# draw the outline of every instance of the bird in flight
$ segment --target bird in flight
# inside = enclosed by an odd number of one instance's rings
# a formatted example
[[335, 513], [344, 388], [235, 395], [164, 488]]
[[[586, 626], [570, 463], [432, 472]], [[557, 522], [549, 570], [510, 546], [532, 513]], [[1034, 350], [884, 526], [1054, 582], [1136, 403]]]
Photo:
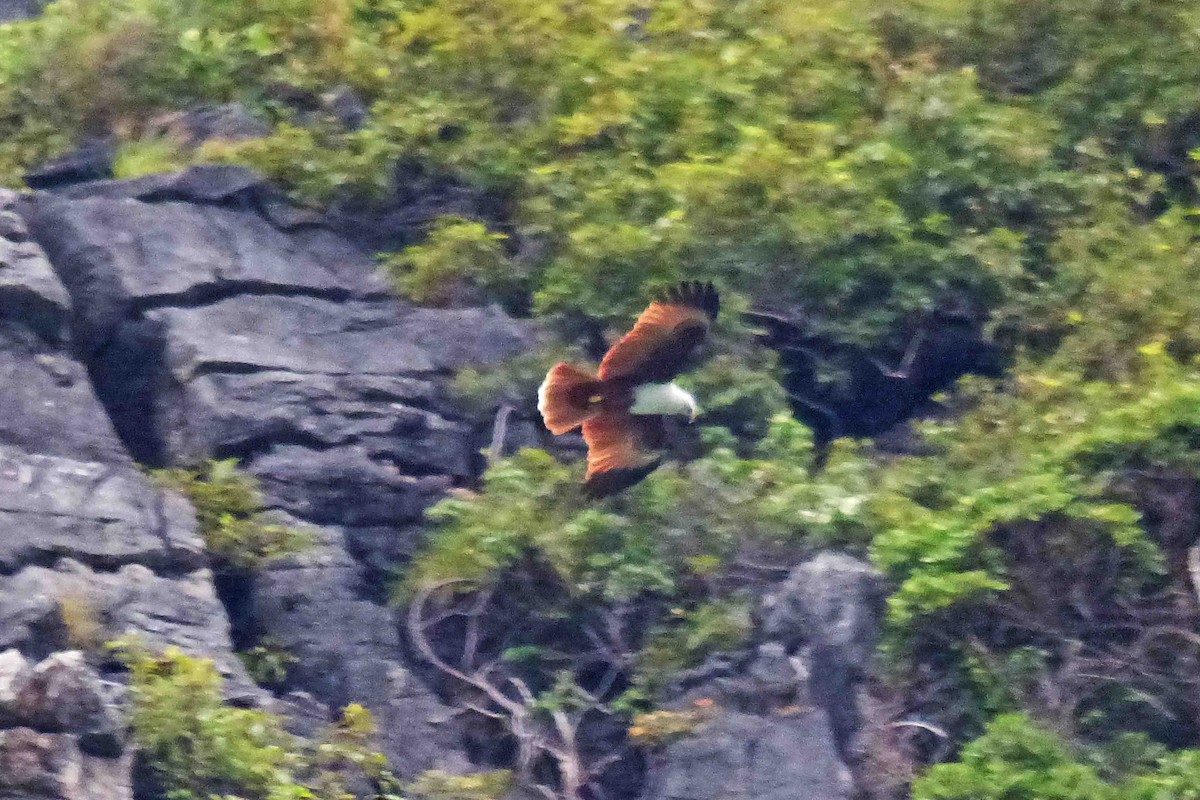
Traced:
[[719, 295], [711, 283], [687, 282], [668, 289], [641, 314], [633, 328], [608, 351], [596, 372], [564, 362], [552, 367], [538, 391], [538, 407], [547, 428], [555, 435], [562, 435], [581, 426], [588, 451], [584, 493], [593, 499], [613, 495], [641, 481], [662, 463], [662, 456], [655, 453], [666, 445], [666, 417], [681, 416], [693, 422], [699, 410], [694, 398], [671, 380], [685, 368], [693, 352], [703, 342], [719, 311]]
[[[948, 308], [935, 310], [920, 326], [898, 368], [889, 368], [859, 346], [810, 333], [802, 321], [758, 310], [743, 313], [745, 320], [761, 329], [759, 341], [777, 351], [782, 381], [794, 416], [813, 431], [814, 459], [811, 470], [818, 473], [825, 465], [833, 441], [841, 437], [874, 438], [929, 409], [933, 395], [948, 389], [963, 375], [973, 374], [996, 378], [1005, 374], [1001, 347], [983, 338], [981, 321], [966, 310]], [[837, 385], [826, 385], [818, 379], [818, 362], [844, 365], [846, 378]]]

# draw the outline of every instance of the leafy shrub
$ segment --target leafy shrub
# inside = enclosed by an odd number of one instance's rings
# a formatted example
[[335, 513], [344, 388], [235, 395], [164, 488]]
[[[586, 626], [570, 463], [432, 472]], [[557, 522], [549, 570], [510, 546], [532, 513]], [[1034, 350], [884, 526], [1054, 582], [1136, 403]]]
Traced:
[[238, 141], [208, 141], [201, 145], [194, 157], [200, 161], [241, 164], [251, 167], [291, 190], [300, 200], [312, 203], [325, 203], [340, 197], [371, 200], [383, 198], [393, 186], [391, 163], [399, 152], [394, 145], [379, 137], [373, 128], [348, 133], [335, 129], [329, 121], [306, 128], [287, 122], [281, 122], [271, 134], [263, 138]]
[[741, 358], [738, 354], [722, 353], [712, 358], [682, 381], [693, 394], [705, 400], [701, 410], [706, 424], [723, 426], [742, 439], [752, 440], [761, 438], [768, 433], [772, 419], [785, 412], [785, 392], [773, 376], [768, 362], [761, 358]]
[[[131, 701], [130, 720], [138, 747], [166, 795], [181, 800], [204, 800], [216, 796], [239, 796], [251, 800], [277, 800], [281, 798], [310, 798], [314, 800], [344, 800], [354, 779], [366, 778], [383, 788], [395, 783], [385, 770], [382, 757], [367, 748], [375, 727], [368, 712], [360, 706], [347, 706], [342, 719], [321, 742], [307, 743], [285, 732], [282, 720], [269, 712], [225, 706], [221, 695], [222, 680], [212, 661], [188, 657], [173, 647], [154, 655], [131, 640], [114, 645], [131, 671]], [[384, 788], [377, 800], [399, 800]]]
[[735, 650], [745, 645], [751, 633], [750, 609], [746, 603], [733, 600], [719, 600], [701, 604], [692, 609], [672, 608], [670, 620], [651, 632], [638, 658], [638, 675], [640, 687], [652, 697], [671, 676], [681, 670], [700, 665], [707, 656], [718, 652]]
[[934, 766], [913, 785], [913, 800], [1038, 800], [1053, 798], [1072, 800], [1190, 800], [1197, 797], [1200, 762], [1198, 751], [1186, 751], [1158, 756], [1140, 768], [1146, 771], [1118, 784], [1107, 782], [1090, 762], [1092, 754], [1075, 750], [1065, 741], [1020, 715], [1005, 715], [996, 718], [989, 726], [985, 735], [965, 747], [958, 762]]
[[201, 535], [209, 551], [218, 561], [235, 567], [253, 569], [273, 559], [300, 552], [311, 544], [311, 537], [301, 530], [268, 522], [263, 515], [261, 499], [255, 482], [251, 477], [238, 471], [236, 458], [209, 462], [199, 469], [168, 469], [151, 471], [151, 475], [160, 485], [180, 491], [190, 499], [195, 507]]
[[1200, 353], [1200, 309], [1190, 288], [1200, 274], [1200, 250], [1191, 234], [1195, 224], [1190, 211], [1179, 209], [1164, 214], [1150, 223], [1138, 223], [1128, 211], [1110, 210], [1084, 229], [1066, 228], [1054, 246], [1054, 256], [1061, 267], [1055, 279], [1059, 287], [1049, 296], [1059, 298], [1060, 308], [1047, 309], [1044, 303], [1028, 303], [1028, 313], [1042, 314], [1066, 329], [1058, 360], [1092, 376], [1127, 381], [1145, 362], [1138, 347], [1160, 347], [1185, 364]]
[[1200, 795], [1200, 750], [1186, 750], [1164, 755], [1159, 759], [1156, 770], [1147, 774], [1140, 775], [1129, 781], [1125, 788], [1125, 796], [1131, 800], [1196, 800]]
[[[988, 397], [962, 419], [928, 430], [942, 453], [931, 458], [906, 460], [887, 471], [870, 507], [880, 529], [871, 546], [874, 559], [899, 585], [890, 599], [885, 634], [886, 661], [915, 704], [936, 704], [939, 722], [957, 736], [974, 735], [993, 714], [1022, 709], [1034, 710], [1064, 732], [1103, 738], [1133, 729], [1176, 744], [1194, 741], [1193, 678], [1200, 653], [1187, 633], [1162, 639], [1144, 634], [1148, 618], [1170, 619], [1169, 629], [1182, 632], [1196, 625], [1190, 606], [1163, 606], [1162, 598], [1174, 592], [1191, 593], [1186, 573], [1168, 566], [1180, 557], [1161, 545], [1133, 497], [1117, 488], [1131, 473], [1195, 473], [1197, 394], [1193, 370], [1152, 349], [1139, 356], [1138, 380], [1122, 384], [1087, 380], [1078, 374], [1025, 372], [1008, 395]], [[1106, 615], [1104, 632], [1087, 621], [1097, 613]]]
[[611, 508], [587, 503], [579, 490], [580, 470], [560, 464], [545, 452], [526, 450], [491, 467], [484, 475], [483, 494], [444, 500], [428, 512], [438, 530], [404, 575], [408, 591], [450, 579], [480, 584], [530, 550], [538, 550], [567, 582], [582, 594], [625, 599], [646, 591], [671, 594], [682, 577], [707, 572], [733, 558], [742, 547], [799, 548], [834, 542], [865, 542], [862, 528], [868, 465], [836, 460], [827, 474], [811, 481], [806, 473], [811, 442], [805, 427], [788, 418], [776, 418], [753, 459], [739, 458], [719, 429], [711, 429], [716, 446], [703, 458], [680, 470], [663, 467]]
[[456, 286], [464, 280], [471, 280], [484, 287], [496, 289], [515, 279], [515, 266], [506, 257], [501, 245], [507, 236], [489, 231], [483, 223], [456, 217], [441, 217], [434, 225], [426, 241], [384, 258], [383, 264], [401, 292], [419, 303], [442, 304], [448, 300]]
[[131, 722], [138, 745], [167, 792], [183, 800], [200, 800], [214, 795], [235, 794], [250, 798], [270, 797], [295, 760], [290, 750], [294, 744], [278, 720], [263, 712], [224, 706], [220, 693], [222, 681], [212, 662], [187, 657], [176, 649], [167, 649], [160, 657], [134, 649], [125, 653], [131, 670]]
[[877, 564], [904, 582], [890, 601], [891, 617], [900, 630], [912, 625], [916, 616], [929, 614], [982, 592], [1006, 590], [1010, 576], [1003, 567], [1004, 554], [991, 544], [998, 529], [1043, 521], [1083, 549], [1059, 554], [1065, 560], [1079, 559], [1102, 536], [1125, 552], [1119, 571], [1129, 587], [1155, 583], [1162, 571], [1161, 555], [1139, 525], [1139, 511], [1115, 499], [1110, 481], [1117, 470], [1136, 463], [1181, 466], [1194, 464], [1193, 420], [1200, 401], [1191, 372], [1158, 354], [1148, 353], [1140, 357], [1149, 363], [1141, 382], [1121, 385], [1083, 380], [1079, 375], [1030, 373], [1022, 376], [1013, 395], [990, 397], [958, 423], [930, 430], [932, 440], [946, 448], [945, 457], [910, 462], [890, 476], [896, 491], [878, 495], [873, 507], [885, 526], [872, 544]]
[[[468, 616], [476, 624], [504, 631], [494, 642], [504, 669], [539, 675], [535, 683], [550, 682], [552, 674], [613, 658], [613, 674], [626, 674], [628, 687], [619, 691], [587, 669], [575, 676], [613, 712], [645, 711], [680, 670], [695, 666], [712, 653], [743, 647], [751, 629], [748, 602], [729, 593], [758, 579], [756, 571], [778, 559], [785, 563], [828, 542], [863, 546], [867, 464], [835, 455], [829, 473], [814, 480], [808, 476], [810, 441], [805, 429], [792, 419], [777, 418], [751, 458], [739, 457], [719, 429], [712, 429], [709, 454], [681, 468], [663, 468], [625, 495], [599, 506], [586, 501], [579, 490], [580, 469], [559, 463], [542, 451], [526, 450], [492, 465], [484, 475], [483, 492], [444, 500], [428, 512], [436, 527], [408, 568], [399, 589], [400, 600], [417, 600], [418, 614], [436, 621]], [[569, 644], [560, 640], [564, 625], [603, 638], [605, 630], [621, 630], [626, 618], [638, 620], [635, 633], [596, 651], [595, 639], [572, 636]], [[439, 640], [457, 659], [457, 627]], [[513, 604], [533, 603], [516, 618], [508, 617]], [[462, 610], [477, 601], [481, 604], [473, 616]], [[438, 596], [433, 610], [425, 602], [430, 592]], [[490, 609], [483, 622], [479, 608]]]
[[[194, 102], [240, 100], [278, 121], [276, 131], [258, 142], [209, 142], [198, 158], [252, 164], [314, 202], [349, 196], [377, 200], [396, 189], [394, 164], [399, 158], [505, 201], [524, 252], [518, 261], [502, 258], [489, 235], [449, 225], [442, 238], [392, 260], [405, 269], [413, 296], [434, 296], [462, 272], [519, 306], [627, 322], [652, 286], [683, 277], [714, 278], [754, 296], [767, 287], [821, 306], [857, 337], [879, 338], [936, 290], [957, 284], [992, 302], [1006, 280], [1038, 268], [1053, 227], [1079, 213], [1076, 176], [1056, 159], [1059, 106], [1019, 107], [990, 98], [970, 69], [942, 69], [907, 52], [893, 52], [870, 4], [828, 1], [801, 10], [775, 0], [747, 0], [736, 11], [684, 1], [655, 4], [645, 18], [622, 2], [590, 3], [586, 9], [558, 0], [477, 4], [448, 0], [427, 4], [274, 0], [249, 7], [143, 0], [103, 4], [64, 0], [42, 19], [10, 26], [0, 39], [9, 117], [3, 125], [12, 174], [65, 143], [33, 132], [80, 133], [108, 127], [136, 140], [153, 114]], [[281, 82], [318, 92], [340, 81], [356, 87], [372, 102], [372, 117], [361, 130], [344, 131], [332, 119], [298, 115], [272, 98]], [[931, 46], [954, 51], [937, 33], [975, 20], [962, 3], [901, 3], [896, 9]], [[1070, 57], [1097, 47], [1094, 1], [1061, 0], [1046, 17], [1062, 24], [1079, 5], [1087, 19]], [[1177, 18], [1123, 11], [1149, 41], [1160, 41], [1149, 20], [1179, 25]], [[129, 153], [121, 172], [132, 175], [163, 161], [163, 154]], [[472, 249], [466, 260], [440, 251], [457, 247]], [[1001, 28], [1021, 7], [994, 15]], [[1020, 63], [1020, 52], [996, 54]], [[1186, 75], [1184, 58], [1169, 60]]]
[[186, 167], [187, 160], [178, 145], [170, 139], [164, 137], [132, 140], [123, 142], [117, 152], [113, 167], [114, 176], [119, 179], [129, 179], [151, 174], [173, 172]]
[[1004, 798], [1008, 800], [1039, 800], [1050, 797], [1066, 800], [1104, 800], [1118, 797], [1116, 787], [1106, 784], [1093, 769], [1075, 760], [1066, 743], [1051, 733], [1033, 726], [1024, 716], [1000, 716], [989, 726], [986, 735], [965, 747], [958, 763], [934, 766], [913, 785], [913, 800], [987, 800]]
[[453, 775], [437, 770], [431, 770], [423, 773], [406, 786], [406, 791], [419, 800], [498, 800], [509, 792], [512, 787], [512, 774], [506, 770], [501, 770], [479, 773], [463, 776]]
[[258, 644], [237, 654], [245, 666], [248, 674], [259, 685], [272, 688], [283, 685], [287, 679], [289, 666], [295, 663], [299, 660], [277, 641], [270, 637], [266, 637]]

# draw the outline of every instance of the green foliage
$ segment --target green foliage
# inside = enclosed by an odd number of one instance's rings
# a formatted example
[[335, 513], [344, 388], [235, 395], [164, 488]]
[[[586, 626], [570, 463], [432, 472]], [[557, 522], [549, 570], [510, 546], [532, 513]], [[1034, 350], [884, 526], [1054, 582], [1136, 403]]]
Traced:
[[349, 133], [335, 129], [330, 121], [326, 120], [321, 124], [305, 127], [282, 121], [271, 134], [261, 139], [234, 141], [209, 141], [200, 146], [195, 158], [200, 161], [240, 164], [252, 167], [273, 180], [289, 188], [299, 199], [312, 203], [327, 202], [340, 195], [349, 194], [367, 200], [383, 198], [391, 186], [390, 164], [400, 152], [371, 128]]
[[1117, 788], [1103, 782], [1093, 768], [1077, 762], [1066, 743], [1051, 733], [1035, 726], [1019, 715], [999, 716], [988, 728], [987, 734], [964, 748], [958, 763], [935, 766], [913, 785], [913, 800], [1045, 800], [1049, 798], [1064, 800], [1117, 800]]
[[[571, 515], [570, 492], [571, 471], [542, 451], [527, 450], [490, 468], [484, 477], [485, 500], [459, 497], [446, 499], [429, 511], [428, 518], [445, 526], [439, 536], [411, 566], [406, 575], [403, 588], [406, 593], [447, 580], [484, 581], [491, 572], [511, 563], [543, 536], [557, 533]], [[572, 565], [567, 556], [550, 541], [549, 554], [564, 571]]]
[[774, 378], [769, 363], [761, 357], [743, 358], [731, 353], [722, 353], [706, 361], [698, 370], [681, 380], [694, 395], [704, 399], [702, 411], [706, 424], [723, 426], [742, 439], [757, 439], [767, 434], [773, 418], [786, 412], [785, 391]]
[[749, 605], [744, 601], [722, 599], [701, 604], [691, 609], [673, 608], [670, 620], [651, 632], [638, 657], [639, 688], [651, 696], [657, 693], [671, 676], [680, 670], [700, 665], [707, 656], [718, 652], [735, 650], [745, 645], [752, 631]]
[[129, 179], [157, 173], [165, 173], [177, 171], [186, 166], [187, 160], [180, 147], [169, 138], [161, 137], [126, 141], [122, 143], [117, 153], [113, 168], [115, 177], [119, 179]]
[[[236, 796], [251, 800], [343, 800], [352, 796], [349, 787], [363, 777], [383, 787], [395, 782], [385, 771], [382, 757], [367, 747], [375, 728], [368, 712], [360, 706], [347, 706], [341, 721], [319, 742], [307, 743], [285, 732], [282, 720], [269, 712], [227, 706], [221, 698], [222, 680], [213, 662], [186, 656], [175, 647], [154, 655], [133, 641], [114, 645], [131, 671], [130, 722], [139, 748], [166, 795], [174, 800], [208, 800], [213, 797]], [[399, 800], [397, 795], [380, 793], [376, 800]]]
[[507, 236], [489, 231], [483, 223], [452, 216], [438, 218], [425, 242], [384, 258], [383, 264], [401, 292], [419, 303], [442, 304], [448, 300], [458, 284], [464, 280], [470, 280], [496, 293], [515, 280], [515, 267], [505, 255], [502, 245]]
[[1132, 800], [1198, 800], [1200, 796], [1200, 750], [1186, 750], [1165, 755], [1160, 758], [1156, 770], [1147, 774], [1137, 776], [1127, 784], [1124, 796]]
[[[968, 730], [996, 714], [1037, 704], [1041, 682], [1054, 679], [1057, 649], [1071, 638], [1077, 603], [1137, 605], [1158, 597], [1167, 579], [1163, 555], [1146, 533], [1140, 511], [1115, 486], [1131, 470], [1198, 472], [1199, 381], [1195, 372], [1153, 345], [1138, 354], [1128, 382], [1093, 381], [1080, 374], [1026, 364], [1008, 392], [988, 394], [979, 383], [965, 387], [971, 408], [958, 419], [924, 426], [934, 454], [879, 462], [840, 442], [826, 471], [815, 478], [806, 472], [812, 453], [808, 430], [788, 417], [776, 417], [751, 452], [739, 455], [735, 439], [721, 427], [705, 429], [706, 454], [682, 466], [663, 467], [625, 495], [600, 505], [584, 503], [578, 494], [579, 468], [560, 464], [541, 451], [527, 451], [493, 466], [485, 476], [483, 493], [447, 500], [430, 513], [438, 526], [406, 575], [407, 592], [449, 580], [484, 589], [532, 552], [553, 568], [577, 604], [619, 604], [654, 595], [679, 608], [650, 633], [637, 656], [637, 688], [621, 705], [641, 710], [678, 671], [698, 664], [709, 654], [741, 645], [748, 623], [732, 592], [755, 563], [791, 562], [829, 544], [868, 551], [897, 588], [889, 600], [885, 644], [897, 679], [913, 662], [933, 658], [942, 670], [960, 675]], [[1080, 726], [1109, 732], [1121, 721], [1125, 699], [1089, 693], [1092, 721]], [[991, 640], [989, 621], [1003, 613], [1009, 632], [1001, 642]], [[1028, 624], [1024, 639], [1011, 632]], [[1158, 659], [1153, 669], [1171, 669]]]
[[511, 773], [505, 769], [462, 776], [452, 775], [436, 770], [430, 770], [421, 774], [405, 788], [415, 800], [498, 800], [510, 791], [513, 781]]
[[265, 637], [260, 643], [249, 649], [237, 654], [245, 666], [247, 672], [257, 684], [267, 687], [281, 686], [286, 680], [290, 666], [299, 660], [277, 641], [270, 637]]
[[999, 716], [989, 725], [986, 734], [963, 749], [958, 762], [934, 766], [914, 784], [912, 796], [916, 800], [1127, 800], [1193, 800], [1200, 795], [1200, 751], [1190, 750], [1164, 755], [1141, 748], [1142, 773], [1119, 783], [1107, 782], [1089, 761], [1090, 753], [1074, 751], [1067, 742], [1020, 715]]
[[523, 668], [551, 669], [557, 662], [554, 648], [537, 639], [535, 617], [556, 628], [566, 618], [583, 625], [589, 613], [634, 608], [653, 597], [678, 608], [628, 656], [636, 671], [635, 687], [619, 704], [624, 710], [644, 710], [677, 671], [700, 664], [709, 654], [743, 647], [751, 630], [748, 601], [727, 593], [748, 581], [743, 572], [776, 559], [789, 560], [831, 543], [861, 549], [865, 544], [866, 494], [871, 465], [836, 452], [829, 471], [814, 480], [807, 473], [811, 446], [807, 430], [790, 418], [774, 418], [767, 434], [748, 457], [738, 456], [722, 429], [711, 429], [709, 454], [681, 468], [663, 467], [622, 497], [600, 506], [586, 501], [579, 490], [580, 467], [563, 465], [542, 451], [526, 450], [494, 464], [484, 475], [483, 492], [444, 500], [428, 512], [436, 527], [407, 570], [399, 591], [403, 600], [448, 582], [459, 592], [502, 590], [507, 576], [537, 563], [551, 574], [537, 573], [538, 584], [561, 586], [562, 596], [539, 604], [521, 625], [510, 629], [504, 659]]
[[289, 767], [291, 740], [278, 721], [259, 711], [226, 707], [220, 697], [221, 678], [212, 662], [190, 658], [171, 648], [158, 657], [134, 649], [127, 656], [131, 672], [131, 722], [138, 743], [169, 795], [180, 800], [200, 800], [214, 795], [237, 794], [250, 798], [269, 798], [278, 783], [277, 775]]
[[1003, 548], [997, 546], [997, 531], [1016, 534], [1035, 529], [1047, 552], [1065, 563], [1082, 563], [1095, 547], [1114, 546], [1122, 553], [1118, 575], [1126, 591], [1134, 593], [1159, 581], [1163, 570], [1160, 553], [1141, 528], [1139, 511], [1113, 496], [1112, 481], [1122, 470], [1134, 467], [1196, 468], [1196, 422], [1200, 401], [1195, 374], [1152, 349], [1141, 356], [1140, 381], [1122, 384], [1088, 381], [1078, 375], [1030, 373], [1021, 376], [1013, 394], [990, 396], [959, 422], [929, 431], [933, 441], [944, 448], [944, 455], [902, 464], [888, 475], [886, 491], [875, 494], [872, 507], [882, 526], [872, 545], [876, 562], [901, 583], [889, 602], [892, 631], [908, 634], [921, 625], [941, 625], [942, 611], [961, 602], [986, 602], [987, 594], [1005, 590], [1021, 566], [1009, 562]]
[[[263, 3], [59, 0], [42, 19], [5, 26], [0, 35], [0, 175], [7, 183], [82, 133], [109, 128], [132, 140], [122, 149], [118, 173], [130, 176], [180, 163], [164, 143], [140, 138], [153, 115], [193, 103], [241, 100], [276, 122], [275, 132], [256, 142], [208, 142], [195, 158], [251, 164], [315, 203], [348, 195], [378, 200], [391, 191], [397, 159], [509, 201], [505, 231], [527, 246], [514, 258], [482, 223], [445, 219], [424, 242], [387, 258], [407, 294], [438, 303], [462, 279], [521, 308], [587, 314], [622, 323], [640, 308], [649, 288], [680, 278], [711, 278], [750, 295], [783, 294], [823, 308], [830, 324], [857, 338], [887, 339], [899, 317], [924, 305], [933, 292], [952, 286], [1014, 311], [1025, 336], [1079, 329], [1075, 315], [1099, 313], [1120, 324], [1083, 326], [1110, 344], [1188, 327], [1188, 272], [1170, 267], [1187, 224], [1153, 233], [1124, 207], [1175, 192], [1188, 175], [1188, 121], [1199, 106], [1194, 12], [1187, 0], [1115, 3], [1099, 0], [899, 2], [882, 9], [860, 0], [825, 0], [799, 8], [779, 0], [745, 0], [732, 8], [695, 0], [671, 0], [646, 11], [619, 0], [578, 5], [560, 0], [467, 2], [269, 0]], [[360, 131], [343, 131], [331, 117], [299, 119], [271, 97], [280, 81], [319, 92], [341, 81], [357, 88], [372, 104], [372, 118]], [[1173, 186], [1128, 185], [1126, 166], [1132, 158], [1165, 172]], [[1148, 281], [1169, 307], [1147, 319], [1148, 302], [1131, 317], [1119, 311]], [[1125, 359], [1107, 345], [1088, 356], [1099, 368]], [[1101, 289], [1091, 273], [1098, 249], [1107, 264]]]
[[[328, 728], [319, 740], [305, 743], [301, 748], [302, 758], [299, 773], [303, 787], [295, 791], [299, 798], [317, 800], [347, 800], [354, 797], [361, 797], [365, 800], [403, 800], [401, 782], [388, 771], [386, 758], [372, 747], [377, 731], [377, 726], [371, 713], [363, 705], [352, 703], [344, 708], [340, 719]], [[369, 792], [363, 793], [364, 785], [372, 787]]]
[[254, 478], [237, 470], [237, 459], [206, 462], [199, 470], [176, 469], [152, 470], [150, 475], [162, 486], [180, 491], [190, 499], [196, 511], [200, 532], [210, 553], [222, 563], [240, 568], [254, 569], [274, 559], [302, 551], [312, 543], [311, 535], [298, 529], [268, 522], [263, 514], [261, 499]]
[[[197, 158], [252, 164], [310, 201], [350, 195], [377, 200], [391, 190], [397, 159], [506, 200], [523, 255], [514, 260], [479, 223], [445, 222], [426, 241], [390, 259], [411, 296], [436, 300], [460, 277], [544, 313], [563, 311], [623, 322], [641, 307], [649, 288], [683, 277], [713, 279], [748, 294], [785, 293], [823, 306], [845, 332], [875, 339], [942, 287], [958, 286], [991, 303], [1019, 281], [1037, 276], [1055, 229], [1086, 214], [1081, 177], [1064, 153], [1090, 135], [1075, 124], [1097, 113], [1087, 78], [1109, 62], [1150, 74], [1148, 64], [1171, 72], [1146, 84], [1111, 78], [1103, 99], [1124, 98], [1144, 116], [1174, 121], [1194, 96], [1186, 10], [1177, 0], [1168, 11], [1107, 7], [1098, 0], [1058, 0], [1037, 14], [1022, 0], [1007, 0], [980, 16], [967, 1], [894, 3], [885, 14], [869, 3], [826, 0], [800, 8], [780, 0], [745, 0], [730, 8], [695, 0], [672, 0], [645, 10], [620, 0], [574, 4], [561, 0], [465, 2], [269, 0], [265, 3], [60, 0], [43, 19], [7, 26], [0, 37], [5, 173], [12, 176], [83, 132], [109, 128], [136, 140], [154, 114], [196, 102], [241, 100], [277, 123], [274, 133], [258, 141], [208, 143]], [[367, 126], [349, 133], [328, 117], [302, 119], [271, 98], [281, 81], [319, 92], [341, 81], [357, 88], [373, 105]], [[998, 76], [1038, 66], [1028, 52], [1046, 41], [1069, 44], [1049, 73], [1073, 79], [1022, 105], [991, 94]], [[144, 142], [122, 158], [121, 174], [136, 174], [174, 161]], [[1137, 49], [1118, 53], [1102, 32], [1126, 25], [1138, 32]], [[1154, 133], [1144, 127], [1103, 138], [1112, 145]], [[1102, 112], [1126, 121], [1131, 111]]]
[[865, 543], [863, 521], [869, 464], [836, 457], [828, 473], [811, 481], [806, 473], [811, 445], [807, 430], [790, 418], [776, 417], [752, 459], [739, 458], [719, 429], [710, 429], [717, 442], [708, 455], [683, 469], [662, 468], [615, 505], [596, 506], [586, 502], [579, 490], [580, 469], [562, 465], [542, 451], [526, 450], [493, 466], [485, 474], [482, 494], [446, 499], [429, 511], [429, 519], [440, 526], [405, 574], [407, 591], [448, 580], [481, 583], [531, 550], [541, 553], [567, 583], [582, 594], [625, 599], [646, 591], [672, 595], [679, 581], [693, 575], [705, 576], [732, 560], [743, 547], [811, 548], [830, 543]]

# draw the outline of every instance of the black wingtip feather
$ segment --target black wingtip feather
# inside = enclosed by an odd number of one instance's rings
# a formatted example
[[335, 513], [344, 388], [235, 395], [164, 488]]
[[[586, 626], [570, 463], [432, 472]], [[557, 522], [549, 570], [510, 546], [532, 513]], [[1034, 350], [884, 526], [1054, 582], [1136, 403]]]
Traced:
[[720, 305], [719, 292], [711, 281], [686, 281], [668, 288], [659, 295], [658, 300], [665, 302], [686, 305], [700, 309], [713, 321], [718, 317]]
[[614, 495], [637, 484], [647, 477], [663, 463], [661, 458], [639, 467], [615, 469], [593, 475], [589, 480], [585, 481], [582, 488], [583, 493], [588, 499], [597, 500]]
[[768, 347], [779, 348], [791, 346], [809, 347], [816, 342], [816, 338], [807, 327], [806, 320], [801, 317], [788, 317], [769, 312], [749, 310], [742, 312], [742, 319], [750, 325], [759, 329], [753, 332], [757, 339]]

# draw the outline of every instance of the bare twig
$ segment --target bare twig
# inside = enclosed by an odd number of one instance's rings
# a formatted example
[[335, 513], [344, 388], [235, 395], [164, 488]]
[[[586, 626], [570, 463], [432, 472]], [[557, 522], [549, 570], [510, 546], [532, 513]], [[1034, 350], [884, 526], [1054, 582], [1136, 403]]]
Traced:
[[[412, 643], [421, 656], [442, 673], [480, 692], [489, 703], [462, 702], [462, 707], [486, 717], [504, 722], [518, 744], [517, 769], [528, 786], [551, 800], [580, 800], [587, 795], [598, 796], [595, 783], [605, 768], [620, 756], [614, 755], [588, 763], [578, 747], [578, 731], [587, 710], [603, 707], [595, 696], [581, 689], [580, 694], [588, 701], [583, 709], [538, 709], [538, 698], [527, 683], [516, 675], [505, 675], [499, 671], [499, 661], [493, 660], [477, 667], [472, 666], [479, 656], [482, 620], [493, 598], [493, 591], [484, 591], [465, 601], [460, 600], [458, 610], [431, 612], [431, 602], [436, 594], [466, 581], [460, 579], [445, 581], [421, 588], [413, 599], [407, 614], [407, 629]], [[437, 653], [429, 639], [430, 615], [436, 622], [463, 615], [468, 621], [462, 655], [454, 658], [462, 663], [456, 666]], [[531, 773], [540, 756], [548, 757], [557, 767], [559, 785], [557, 789], [534, 780]], [[590, 630], [595, 644], [602, 644], [604, 639]]]
[[916, 728], [928, 731], [942, 739], [950, 739], [949, 733], [940, 727], [926, 722], [914, 720], [899, 720], [887, 724], [886, 727], [890, 729], [899, 728]]
[[473, 664], [477, 653], [480, 634], [480, 620], [485, 609], [491, 598], [492, 594], [490, 589], [480, 593], [472, 608], [467, 614], [468, 622], [466, 640], [464, 647], [464, 665], [468, 667]]

